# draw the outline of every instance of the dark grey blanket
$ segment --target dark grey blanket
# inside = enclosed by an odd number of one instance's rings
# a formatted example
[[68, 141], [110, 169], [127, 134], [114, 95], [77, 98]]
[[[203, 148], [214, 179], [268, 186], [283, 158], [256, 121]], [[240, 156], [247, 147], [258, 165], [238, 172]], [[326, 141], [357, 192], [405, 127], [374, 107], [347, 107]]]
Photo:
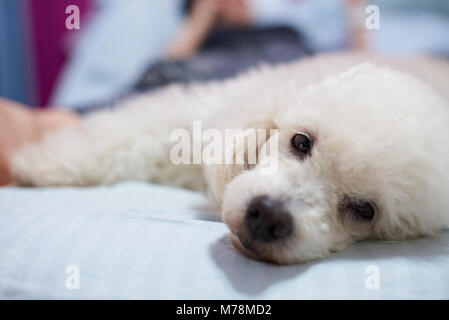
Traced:
[[139, 92], [145, 92], [166, 86], [173, 83], [183, 83], [198, 82], [216, 79], [223, 79], [231, 77], [238, 73], [261, 64], [274, 64], [289, 61], [303, 57], [310, 52], [302, 45], [300, 36], [290, 28], [281, 26], [269, 28], [238, 28], [217, 30], [205, 42], [197, 54], [187, 59], [179, 61], [163, 60], [149, 66], [141, 78], [128, 91], [121, 94], [112, 101], [99, 104], [79, 107], [75, 109], [81, 114], [109, 107], [119, 100]]

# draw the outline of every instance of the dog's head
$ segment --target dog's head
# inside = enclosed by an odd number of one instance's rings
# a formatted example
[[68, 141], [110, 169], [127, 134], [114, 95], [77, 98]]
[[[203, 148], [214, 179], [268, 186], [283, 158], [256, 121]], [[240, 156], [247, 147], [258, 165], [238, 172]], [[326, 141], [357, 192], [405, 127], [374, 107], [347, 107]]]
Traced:
[[[347, 72], [301, 89], [291, 84], [279, 92], [283, 99], [267, 99], [267, 104], [282, 100], [282, 105], [273, 105], [269, 123], [277, 130], [259, 145], [258, 152], [273, 139], [277, 139], [278, 152], [276, 157], [266, 157], [263, 165], [276, 161], [275, 172], [264, 174], [262, 165], [248, 166], [224, 165], [209, 169], [207, 177], [211, 191], [222, 204], [223, 219], [231, 229], [234, 245], [246, 254], [259, 259], [282, 263], [294, 263], [323, 257], [333, 251], [337, 251], [356, 241], [366, 239], [404, 239], [434, 232], [446, 224], [449, 205], [449, 114], [445, 100], [424, 83], [406, 74], [369, 65], [360, 65]], [[259, 161], [265, 157], [259, 153]]]

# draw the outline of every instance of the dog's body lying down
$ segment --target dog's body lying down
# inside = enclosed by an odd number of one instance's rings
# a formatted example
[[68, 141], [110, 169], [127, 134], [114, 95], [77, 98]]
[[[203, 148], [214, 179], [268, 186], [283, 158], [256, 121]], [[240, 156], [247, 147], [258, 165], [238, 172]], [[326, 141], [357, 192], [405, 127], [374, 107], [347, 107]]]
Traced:
[[[328, 55], [276, 67], [263, 67], [227, 81], [193, 85], [188, 88], [172, 86], [153, 94], [132, 97], [113, 110], [96, 113], [85, 118], [81, 129], [66, 129], [48, 136], [42, 142], [25, 148], [16, 154], [12, 162], [13, 175], [19, 184], [38, 186], [89, 185], [111, 183], [126, 179], [134, 179], [204, 190], [221, 206], [223, 220], [230, 226], [234, 245], [243, 252], [256, 258], [282, 263], [293, 263], [322, 257], [333, 251], [341, 250], [349, 244], [362, 239], [405, 239], [433, 233], [449, 225], [449, 66], [447, 62], [426, 58], [397, 61], [389, 59], [356, 55]], [[250, 128], [277, 129], [276, 133], [257, 145], [259, 151], [274, 138], [278, 143], [277, 171], [271, 175], [262, 174], [258, 164], [198, 165], [174, 165], [169, 157], [173, 143], [169, 138], [171, 132], [178, 128], [192, 129], [192, 120], [201, 120], [202, 129]]]

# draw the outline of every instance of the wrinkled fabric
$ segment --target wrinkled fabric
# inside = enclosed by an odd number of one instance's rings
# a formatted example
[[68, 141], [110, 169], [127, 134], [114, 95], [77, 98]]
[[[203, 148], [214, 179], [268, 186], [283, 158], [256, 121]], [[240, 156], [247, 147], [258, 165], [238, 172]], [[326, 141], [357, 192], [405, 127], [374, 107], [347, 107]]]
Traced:
[[[76, 188], [0, 188], [0, 299], [36, 298], [41, 299], [134, 299], [414, 299], [449, 299], [449, 233], [405, 242], [363, 242], [321, 260], [290, 266], [279, 266], [250, 260], [240, 255], [231, 245], [226, 225], [217, 220], [216, 208], [200, 193], [149, 184], [128, 182], [108, 187]], [[70, 285], [74, 265], [79, 270], [79, 290]]]

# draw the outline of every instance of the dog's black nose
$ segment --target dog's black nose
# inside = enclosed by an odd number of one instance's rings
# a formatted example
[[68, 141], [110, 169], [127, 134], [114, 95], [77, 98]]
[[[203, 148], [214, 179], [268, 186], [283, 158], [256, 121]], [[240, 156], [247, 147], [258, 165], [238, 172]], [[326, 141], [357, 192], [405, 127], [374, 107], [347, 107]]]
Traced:
[[245, 217], [245, 225], [253, 239], [262, 241], [263, 242], [269, 242], [280, 239], [283, 239], [287, 237], [292, 233], [293, 227], [293, 222], [292, 217], [288, 211], [284, 207], [282, 203], [273, 199], [265, 195], [256, 197], [251, 201], [247, 209]]

